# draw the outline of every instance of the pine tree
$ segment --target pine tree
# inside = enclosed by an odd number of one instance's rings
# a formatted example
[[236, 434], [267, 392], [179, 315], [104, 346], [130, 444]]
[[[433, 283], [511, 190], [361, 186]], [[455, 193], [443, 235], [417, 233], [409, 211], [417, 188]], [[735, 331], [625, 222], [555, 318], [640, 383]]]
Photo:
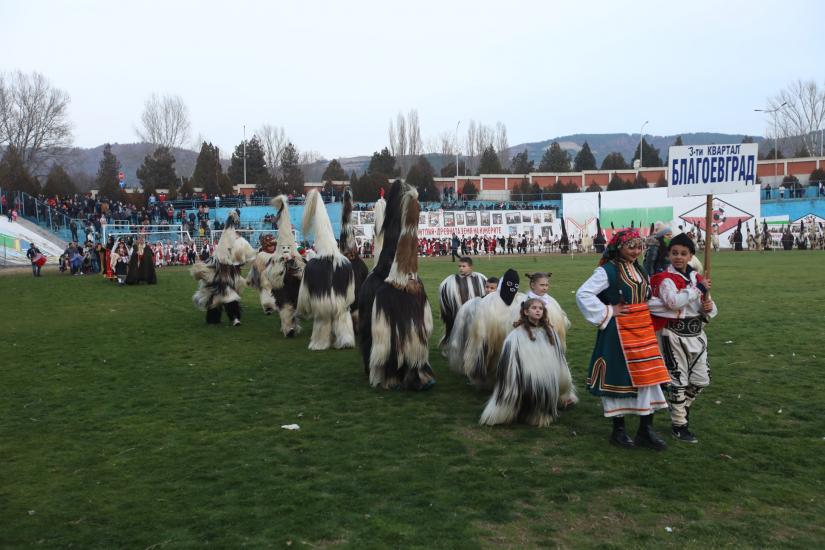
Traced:
[[0, 160], [0, 189], [5, 190], [22, 191], [36, 197], [40, 192], [40, 186], [36, 179], [30, 175], [17, 148], [13, 146], [8, 146]]
[[224, 176], [220, 162], [218, 148], [210, 143], [203, 142], [200, 153], [197, 158], [195, 168], [191, 178], [193, 187], [201, 188], [202, 192], [211, 195], [222, 194], [221, 184]]
[[177, 184], [177, 177], [175, 171], [174, 165], [176, 161], [169, 148], [164, 146], [158, 146], [152, 154], [145, 157], [142, 165], [138, 169], [136, 174], [143, 188], [144, 196], [148, 198], [152, 194], [159, 188], [161, 189], [174, 190]]
[[472, 181], [466, 181], [462, 188], [461, 192], [465, 199], [466, 200], [471, 200], [476, 198], [478, 191], [476, 187]]
[[114, 200], [122, 198], [122, 190], [120, 189], [118, 177], [121, 165], [118, 159], [111, 151], [111, 145], [108, 143], [104, 145], [103, 153], [103, 157], [100, 161], [98, 170], [95, 181], [99, 196]]
[[416, 188], [418, 192], [420, 201], [435, 201], [439, 200], [439, 193], [434, 183], [434, 171], [428, 160], [423, 155], [418, 157], [416, 162], [407, 173], [406, 182]]
[[545, 152], [539, 164], [539, 172], [569, 172], [571, 169], [570, 153], [562, 149], [558, 143], [554, 141]]
[[[456, 177], [455, 162], [456, 161], [452, 161], [444, 166], [440, 171], [441, 177]], [[459, 160], [459, 174], [466, 175], [466, 165], [464, 160]]]
[[337, 159], [332, 159], [329, 163], [322, 176], [322, 181], [328, 182], [329, 181], [345, 181], [349, 178]]
[[601, 166], [601, 170], [614, 170], [629, 169], [628, 165], [622, 154], [618, 152], [612, 152], [607, 155], [603, 160]]
[[[643, 152], [643, 157], [642, 159], [643, 167], [661, 167], [663, 164], [661, 159], [659, 150], [648, 144], [646, 140], [643, 137], [641, 144]], [[637, 145], [632, 161], [639, 159], [639, 145]]]
[[47, 177], [46, 183], [43, 189], [44, 195], [51, 197], [57, 196], [64, 197], [77, 193], [77, 189], [75, 184], [71, 178], [61, 165], [56, 164], [51, 169]]
[[586, 192], [601, 192], [602, 188], [599, 184], [594, 181], [593, 180], [587, 188], [586, 187]]
[[304, 192], [304, 176], [300, 166], [300, 159], [297, 151], [293, 144], [289, 142], [282, 153], [280, 161], [280, 167], [284, 180], [284, 191], [288, 194], [295, 196], [301, 196]]
[[515, 155], [511, 162], [510, 171], [514, 174], [528, 174], [534, 171], [534, 161], [529, 160], [528, 155], [528, 151], [525, 149], [524, 151]]
[[389, 150], [386, 147], [379, 152], [374, 152], [369, 164], [367, 172], [370, 174], [380, 174], [386, 177], [387, 179], [398, 176], [399, 174], [396, 168], [396, 158], [390, 154]]
[[676, 139], [673, 144], [673, 146], [683, 146], [684, 144], [681, 135], [678, 135]]
[[479, 165], [479, 169], [477, 175], [482, 174], [497, 174], [504, 173], [498, 156], [493, 145], [492, 144], [486, 147], [482, 153]]
[[595, 157], [590, 149], [589, 144], [585, 141], [581, 149], [577, 154], [574, 160], [574, 171], [592, 170], [596, 170], [596, 162]]
[[[262, 144], [258, 138], [255, 136], [246, 141], [246, 183], [253, 185], [259, 188], [266, 187], [270, 180], [270, 175], [269, 170], [266, 164], [265, 155]], [[240, 185], [244, 183], [244, 142], [242, 141], [236, 148], [232, 155], [228, 172], [228, 176], [233, 185]]]

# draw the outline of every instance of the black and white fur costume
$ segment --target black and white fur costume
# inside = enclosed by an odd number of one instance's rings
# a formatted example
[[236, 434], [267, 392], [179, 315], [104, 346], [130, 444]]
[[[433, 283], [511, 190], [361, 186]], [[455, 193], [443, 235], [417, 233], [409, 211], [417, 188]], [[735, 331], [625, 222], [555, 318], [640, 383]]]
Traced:
[[383, 240], [384, 236], [382, 231], [380, 231], [385, 215], [387, 202], [382, 195], [376, 202], [374, 206], [374, 218], [373, 249], [374, 263], [377, 263], [379, 257], [383, 246]]
[[396, 180], [386, 197], [386, 213], [379, 231], [383, 237], [383, 248], [374, 268], [362, 287], [359, 303], [359, 336], [362, 355], [371, 385], [389, 389], [425, 390], [435, 383], [434, 373], [429, 363], [428, 340], [433, 328], [432, 314], [423, 284], [417, 273], [418, 251], [417, 232], [419, 213], [418, 192], [413, 188]]
[[341, 252], [350, 262], [352, 266], [354, 278], [355, 299], [350, 308], [354, 328], [357, 332], [358, 322], [358, 300], [360, 288], [368, 276], [369, 270], [359, 253], [352, 223], [353, 203], [351, 191], [348, 189], [344, 191], [343, 202], [341, 231], [339, 241], [339, 247]]
[[450, 366], [453, 371], [467, 376], [472, 383], [480, 387], [491, 388], [496, 381], [496, 368], [505, 338], [513, 329], [513, 323], [518, 320], [521, 303], [526, 299], [526, 295], [519, 292], [519, 275], [513, 270], [508, 270], [499, 283], [498, 290], [483, 297], [476, 297], [469, 300], [459, 309], [447, 348], [447, 356]]
[[444, 334], [439, 343], [442, 353], [446, 355], [446, 351], [458, 312], [464, 303], [476, 297], [483, 297], [486, 282], [486, 278], [482, 273], [474, 272], [466, 277], [459, 274], [451, 275], [444, 279], [439, 287], [440, 313], [444, 326]]
[[555, 332], [544, 315], [538, 327], [525, 322], [510, 332], [504, 341], [496, 371], [496, 385], [479, 421], [483, 425], [509, 424], [518, 421], [540, 427], [547, 427], [558, 415], [558, 410], [573, 405], [578, 401], [569, 368]]
[[272, 200], [272, 205], [276, 210], [276, 222], [278, 229], [278, 237], [275, 251], [262, 276], [272, 290], [275, 306], [279, 313], [282, 333], [289, 338], [300, 332], [301, 328], [297, 310], [299, 292], [306, 264], [305, 260], [298, 251], [293, 232], [288, 206], [288, 198], [284, 195], [279, 195]]
[[239, 215], [233, 210], [229, 215], [219, 241], [212, 255], [207, 261], [194, 264], [189, 273], [200, 283], [193, 297], [193, 303], [200, 309], [206, 311], [206, 322], [211, 325], [220, 323], [222, 306], [234, 325], [239, 325], [241, 316], [240, 295], [247, 281], [241, 276], [241, 267], [256, 257], [256, 252], [246, 240], [237, 234], [235, 228], [239, 223]]
[[332, 227], [320, 194], [313, 190], [307, 195], [302, 224], [304, 236], [314, 233], [315, 237], [314, 247], [317, 255], [307, 262], [298, 295], [298, 311], [301, 316], [313, 316], [313, 331], [309, 345], [310, 350], [326, 350], [332, 345], [337, 349], [354, 347], [354, 333], [349, 308], [354, 300], [354, 279], [352, 266], [349, 260], [340, 252], [332, 231]]

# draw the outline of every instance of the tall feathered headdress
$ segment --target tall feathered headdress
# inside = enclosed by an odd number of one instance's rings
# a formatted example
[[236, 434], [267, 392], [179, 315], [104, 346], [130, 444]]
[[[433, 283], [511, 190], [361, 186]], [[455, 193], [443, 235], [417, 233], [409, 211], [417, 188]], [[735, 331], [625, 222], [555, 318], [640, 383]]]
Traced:
[[223, 264], [234, 265], [242, 265], [254, 259], [257, 253], [247, 240], [237, 234], [236, 229], [240, 224], [240, 217], [236, 210], [231, 210], [228, 216], [219, 240], [213, 255], [217, 261]]

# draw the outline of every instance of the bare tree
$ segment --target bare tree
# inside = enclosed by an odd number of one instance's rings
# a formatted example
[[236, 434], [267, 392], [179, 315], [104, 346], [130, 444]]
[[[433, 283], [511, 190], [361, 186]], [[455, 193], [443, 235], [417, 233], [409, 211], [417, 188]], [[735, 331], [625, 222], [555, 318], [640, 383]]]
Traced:
[[479, 157], [487, 147], [493, 144], [494, 134], [492, 128], [484, 124], [479, 123], [477, 126], [476, 135], [476, 144], [475, 149]]
[[307, 166], [315, 163], [324, 159], [320, 152], [311, 150], [300, 152], [300, 159], [299, 164], [303, 166]]
[[504, 167], [508, 167], [510, 163], [509, 154], [509, 146], [506, 125], [499, 121], [496, 125], [494, 140], [493, 144], [497, 152], [501, 166]]
[[283, 127], [279, 127], [268, 124], [264, 124], [257, 130], [256, 134], [260, 140], [264, 149], [266, 163], [271, 175], [278, 178], [280, 169], [280, 157], [288, 141]]
[[181, 97], [176, 95], [169, 95], [161, 97], [154, 93], [146, 102], [141, 118], [142, 128], [135, 128], [136, 133], [141, 140], [159, 146], [164, 146], [170, 148], [182, 147], [189, 139], [190, 131], [190, 124], [188, 110]]
[[820, 147], [821, 136], [819, 132], [825, 124], [825, 88], [821, 88], [814, 80], [802, 81], [801, 79], [794, 82], [769, 101], [770, 109], [777, 109], [777, 122], [779, 138], [793, 138], [798, 141], [813, 155]]
[[407, 143], [408, 155], [412, 162], [416, 162], [416, 158], [422, 153], [422, 142], [418, 114], [416, 109], [411, 109], [408, 114], [407, 119], [407, 130], [408, 136]]
[[477, 128], [475, 120], [470, 120], [467, 128], [466, 139], [466, 155], [465, 164], [470, 172], [475, 171], [475, 159], [477, 152], [476, 146], [477, 140]]
[[7, 75], [0, 74], [0, 145], [13, 146], [19, 151], [28, 169], [35, 175], [45, 175], [45, 169], [48, 161], [65, 152], [72, 140], [71, 124], [68, 115], [69, 96], [65, 91], [52, 87], [48, 80], [40, 73], [24, 74], [21, 70]]

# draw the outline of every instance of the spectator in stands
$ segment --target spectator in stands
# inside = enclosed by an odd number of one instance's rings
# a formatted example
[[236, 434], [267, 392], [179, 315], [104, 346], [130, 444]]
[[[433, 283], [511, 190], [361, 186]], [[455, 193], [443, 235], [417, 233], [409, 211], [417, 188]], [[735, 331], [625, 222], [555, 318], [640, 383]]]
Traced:
[[765, 190], [766, 194], [766, 199], [770, 200], [771, 198], [771, 187], [770, 183], [766, 186]]

